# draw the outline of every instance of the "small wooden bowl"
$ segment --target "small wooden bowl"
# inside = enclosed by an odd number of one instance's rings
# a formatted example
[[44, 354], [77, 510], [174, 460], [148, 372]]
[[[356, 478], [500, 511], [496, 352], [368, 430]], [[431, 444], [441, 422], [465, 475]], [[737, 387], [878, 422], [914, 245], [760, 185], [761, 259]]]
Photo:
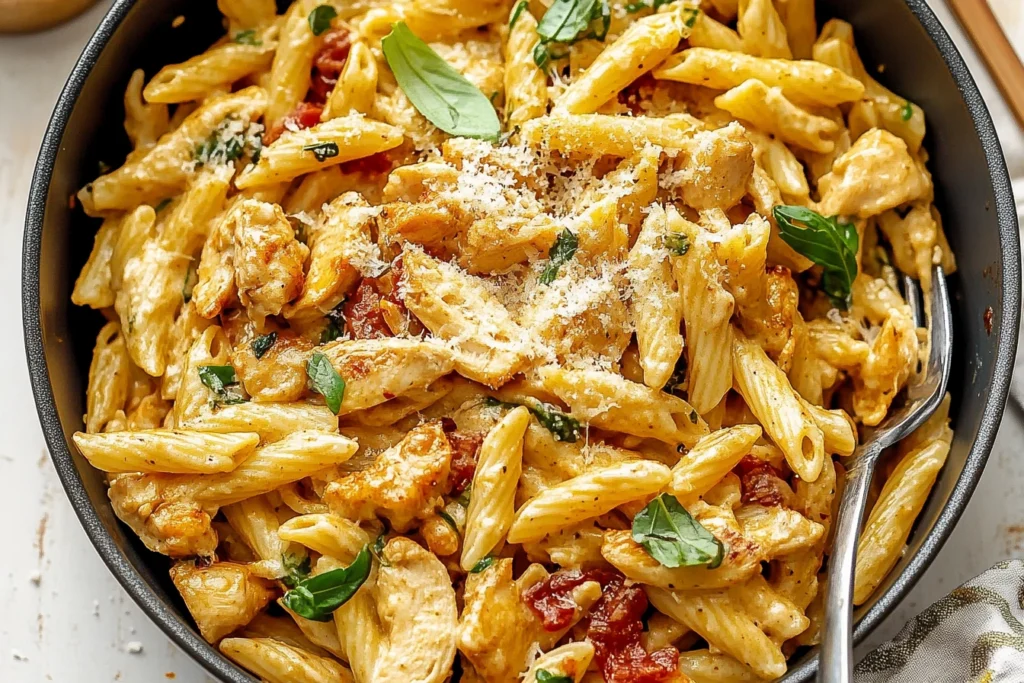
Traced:
[[97, 0], [0, 0], [0, 33], [17, 33], [37, 31], [52, 27], [74, 17], [95, 3]]

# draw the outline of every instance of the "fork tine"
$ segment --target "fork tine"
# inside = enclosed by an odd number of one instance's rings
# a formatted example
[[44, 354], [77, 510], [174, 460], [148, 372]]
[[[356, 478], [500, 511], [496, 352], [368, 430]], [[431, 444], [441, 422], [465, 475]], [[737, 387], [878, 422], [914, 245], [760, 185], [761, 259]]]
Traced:
[[916, 280], [904, 274], [902, 279], [904, 298], [911, 310], [913, 320], [916, 327], [922, 327], [926, 325], [925, 316], [921, 304], [921, 295], [920, 288]]
[[927, 372], [929, 377], [937, 378], [939, 385], [938, 395], [940, 400], [945, 394], [952, 366], [953, 347], [952, 336], [953, 327], [952, 320], [951, 304], [944, 272], [941, 266], [933, 266], [931, 294], [929, 304], [930, 311], [929, 332], [930, 345]]

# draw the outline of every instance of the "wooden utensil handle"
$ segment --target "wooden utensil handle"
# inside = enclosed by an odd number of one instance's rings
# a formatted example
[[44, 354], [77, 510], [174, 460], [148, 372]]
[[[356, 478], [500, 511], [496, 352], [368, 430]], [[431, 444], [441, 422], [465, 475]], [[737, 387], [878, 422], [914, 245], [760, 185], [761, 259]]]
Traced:
[[36, 31], [52, 27], [75, 16], [94, 4], [97, 0], [0, 0], [0, 33], [15, 33]]
[[948, 0], [974, 45], [986, 63], [996, 83], [1021, 126], [1024, 127], [1024, 65], [1007, 38], [986, 0]]

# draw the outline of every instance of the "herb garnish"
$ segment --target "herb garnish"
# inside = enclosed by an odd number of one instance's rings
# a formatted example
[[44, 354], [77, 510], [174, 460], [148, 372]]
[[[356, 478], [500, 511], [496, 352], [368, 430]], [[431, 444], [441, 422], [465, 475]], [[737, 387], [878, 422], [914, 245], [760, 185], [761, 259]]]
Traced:
[[308, 16], [308, 22], [313, 34], [319, 36], [331, 28], [331, 23], [337, 16], [337, 12], [333, 6], [329, 5], [319, 5], [312, 10]]
[[667, 233], [662, 238], [662, 244], [675, 255], [680, 256], [685, 255], [691, 247], [688, 235], [681, 233]]
[[229, 130], [234, 119], [229, 118], [224, 121], [208, 136], [206, 140], [198, 145], [195, 149], [193, 157], [198, 166], [213, 163], [231, 163], [242, 157], [245, 150], [245, 136], [243, 131], [235, 131]]
[[845, 310], [849, 307], [853, 283], [858, 271], [856, 258], [859, 242], [856, 227], [851, 223], [842, 222], [838, 217], [827, 218], [812, 210], [801, 206], [780, 206], [773, 207], [773, 213], [783, 240], [795, 250], [823, 268], [822, 286], [835, 307]]
[[189, 266], [187, 267], [182, 287], [182, 298], [184, 303], [186, 304], [190, 302], [192, 297], [194, 288], [198, 280], [198, 275], [195, 266], [190, 262]]
[[261, 359], [273, 346], [276, 343], [278, 336], [276, 331], [273, 331], [268, 334], [260, 336], [253, 340], [251, 344], [251, 348], [256, 358]]
[[303, 146], [302, 151], [311, 151], [318, 162], [324, 162], [327, 158], [337, 157], [339, 154], [339, 148], [336, 142], [322, 142]]
[[333, 612], [348, 601], [368, 578], [372, 564], [371, 557], [368, 547], [364, 546], [355, 559], [348, 567], [331, 570], [304, 580], [284, 595], [283, 600], [287, 607], [304, 618], [322, 622], [330, 621]]
[[724, 554], [724, 545], [689, 514], [673, 495], [663, 493], [650, 502], [644, 509], [635, 516], [632, 527], [632, 538], [663, 566], [671, 568], [705, 565], [712, 570], [721, 564]]
[[675, 364], [673, 372], [663, 390], [674, 395], [681, 397], [687, 386], [688, 361], [686, 349], [684, 348]]
[[[544, 69], [552, 58], [558, 59], [566, 56], [552, 54], [550, 47], [550, 43], [572, 44], [584, 38], [592, 38], [603, 42], [610, 27], [611, 12], [608, 0], [555, 0], [541, 19], [536, 30], [540, 40], [533, 53], [534, 60], [538, 67]], [[599, 21], [598, 25], [588, 33], [584, 34], [594, 21]]]
[[913, 106], [910, 101], [906, 101], [904, 105], [901, 110], [901, 119], [904, 121], [909, 121], [913, 117], [914, 113]]
[[574, 679], [569, 676], [552, 673], [545, 669], [539, 669], [536, 671], [535, 678], [537, 683], [573, 683]]
[[564, 413], [552, 405], [535, 399], [523, 404], [504, 402], [491, 396], [484, 401], [487, 406], [513, 408], [524, 404], [536, 418], [540, 424], [551, 432], [557, 441], [575, 443], [581, 435], [581, 426], [578, 420]]
[[232, 39], [234, 43], [252, 46], [262, 46], [262, 41], [256, 37], [256, 33], [255, 29], [249, 29], [247, 30], [241, 31], [235, 34]]
[[340, 411], [345, 389], [345, 382], [335, 369], [326, 355], [318, 351], [313, 353], [307, 363], [307, 374], [313, 391], [323, 396], [327, 406], [336, 416]]
[[385, 530], [378, 535], [370, 551], [373, 556], [381, 565], [386, 567], [390, 565], [383, 556], [383, 552], [387, 542], [387, 531]]
[[440, 518], [457, 533], [459, 532], [458, 526], [454, 518], [448, 513], [444, 509], [440, 509], [436, 512]]
[[639, 1], [628, 4], [624, 7], [627, 13], [635, 13], [648, 8], [655, 10], [655, 11], [662, 6], [674, 1], [675, 0], [639, 0]]
[[549, 252], [549, 263], [545, 268], [539, 278], [540, 284], [549, 285], [557, 278], [560, 267], [572, 259], [576, 252], [579, 244], [578, 237], [567, 227], [557, 238]]
[[509, 24], [509, 31], [512, 29], [523, 12], [526, 11], [529, 5], [529, 0], [520, 0], [514, 9], [511, 16]]
[[452, 135], [485, 140], [494, 142], [498, 141], [501, 131], [500, 123], [493, 105], [483, 93], [418, 37], [414, 35], [404, 22], [398, 22], [393, 27], [391, 33], [382, 40], [382, 50], [399, 86], [417, 110], [439, 129]]
[[282, 554], [282, 565], [286, 572], [285, 576], [280, 579], [288, 588], [294, 588], [309, 577], [311, 569], [311, 561], [308, 555], [299, 555], [287, 552]]
[[232, 365], [204, 365], [198, 367], [197, 371], [202, 383], [215, 394], [214, 402], [218, 404], [231, 405], [247, 402], [246, 398], [239, 393], [237, 387], [239, 383]]
[[476, 563], [469, 571], [475, 574], [483, 572], [494, 564], [495, 559], [492, 555], [487, 555]]

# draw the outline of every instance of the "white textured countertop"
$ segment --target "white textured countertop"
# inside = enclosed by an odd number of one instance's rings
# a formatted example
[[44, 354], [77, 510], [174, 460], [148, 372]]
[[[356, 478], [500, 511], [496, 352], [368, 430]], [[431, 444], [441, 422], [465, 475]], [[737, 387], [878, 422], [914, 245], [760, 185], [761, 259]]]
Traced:
[[[89, 543], [61, 489], [48, 457], [34, 409], [24, 357], [20, 315], [20, 289], [22, 222], [32, 170], [45, 125], [68, 72], [110, 1], [102, 0], [99, 5], [67, 26], [35, 36], [0, 38], [0, 291], [8, 293], [0, 299], [0, 437], [0, 540], [0, 681], [13, 683], [51, 681], [60, 683], [149, 682], [168, 680], [197, 683], [211, 680], [152, 625], [113, 579]], [[1024, 438], [1024, 414], [1012, 404], [1004, 419], [986, 472], [960, 523], [931, 568], [896, 612], [869, 640], [871, 646], [892, 636], [906, 620], [959, 584], [1002, 559], [1024, 555], [1024, 459], [1018, 457]], [[996, 121], [1017, 192], [1019, 209], [1024, 213], [1024, 138], [942, 0], [929, 0], [967, 59]], [[1019, 0], [990, 0], [1019, 50], [1024, 54], [1024, 4]]]

